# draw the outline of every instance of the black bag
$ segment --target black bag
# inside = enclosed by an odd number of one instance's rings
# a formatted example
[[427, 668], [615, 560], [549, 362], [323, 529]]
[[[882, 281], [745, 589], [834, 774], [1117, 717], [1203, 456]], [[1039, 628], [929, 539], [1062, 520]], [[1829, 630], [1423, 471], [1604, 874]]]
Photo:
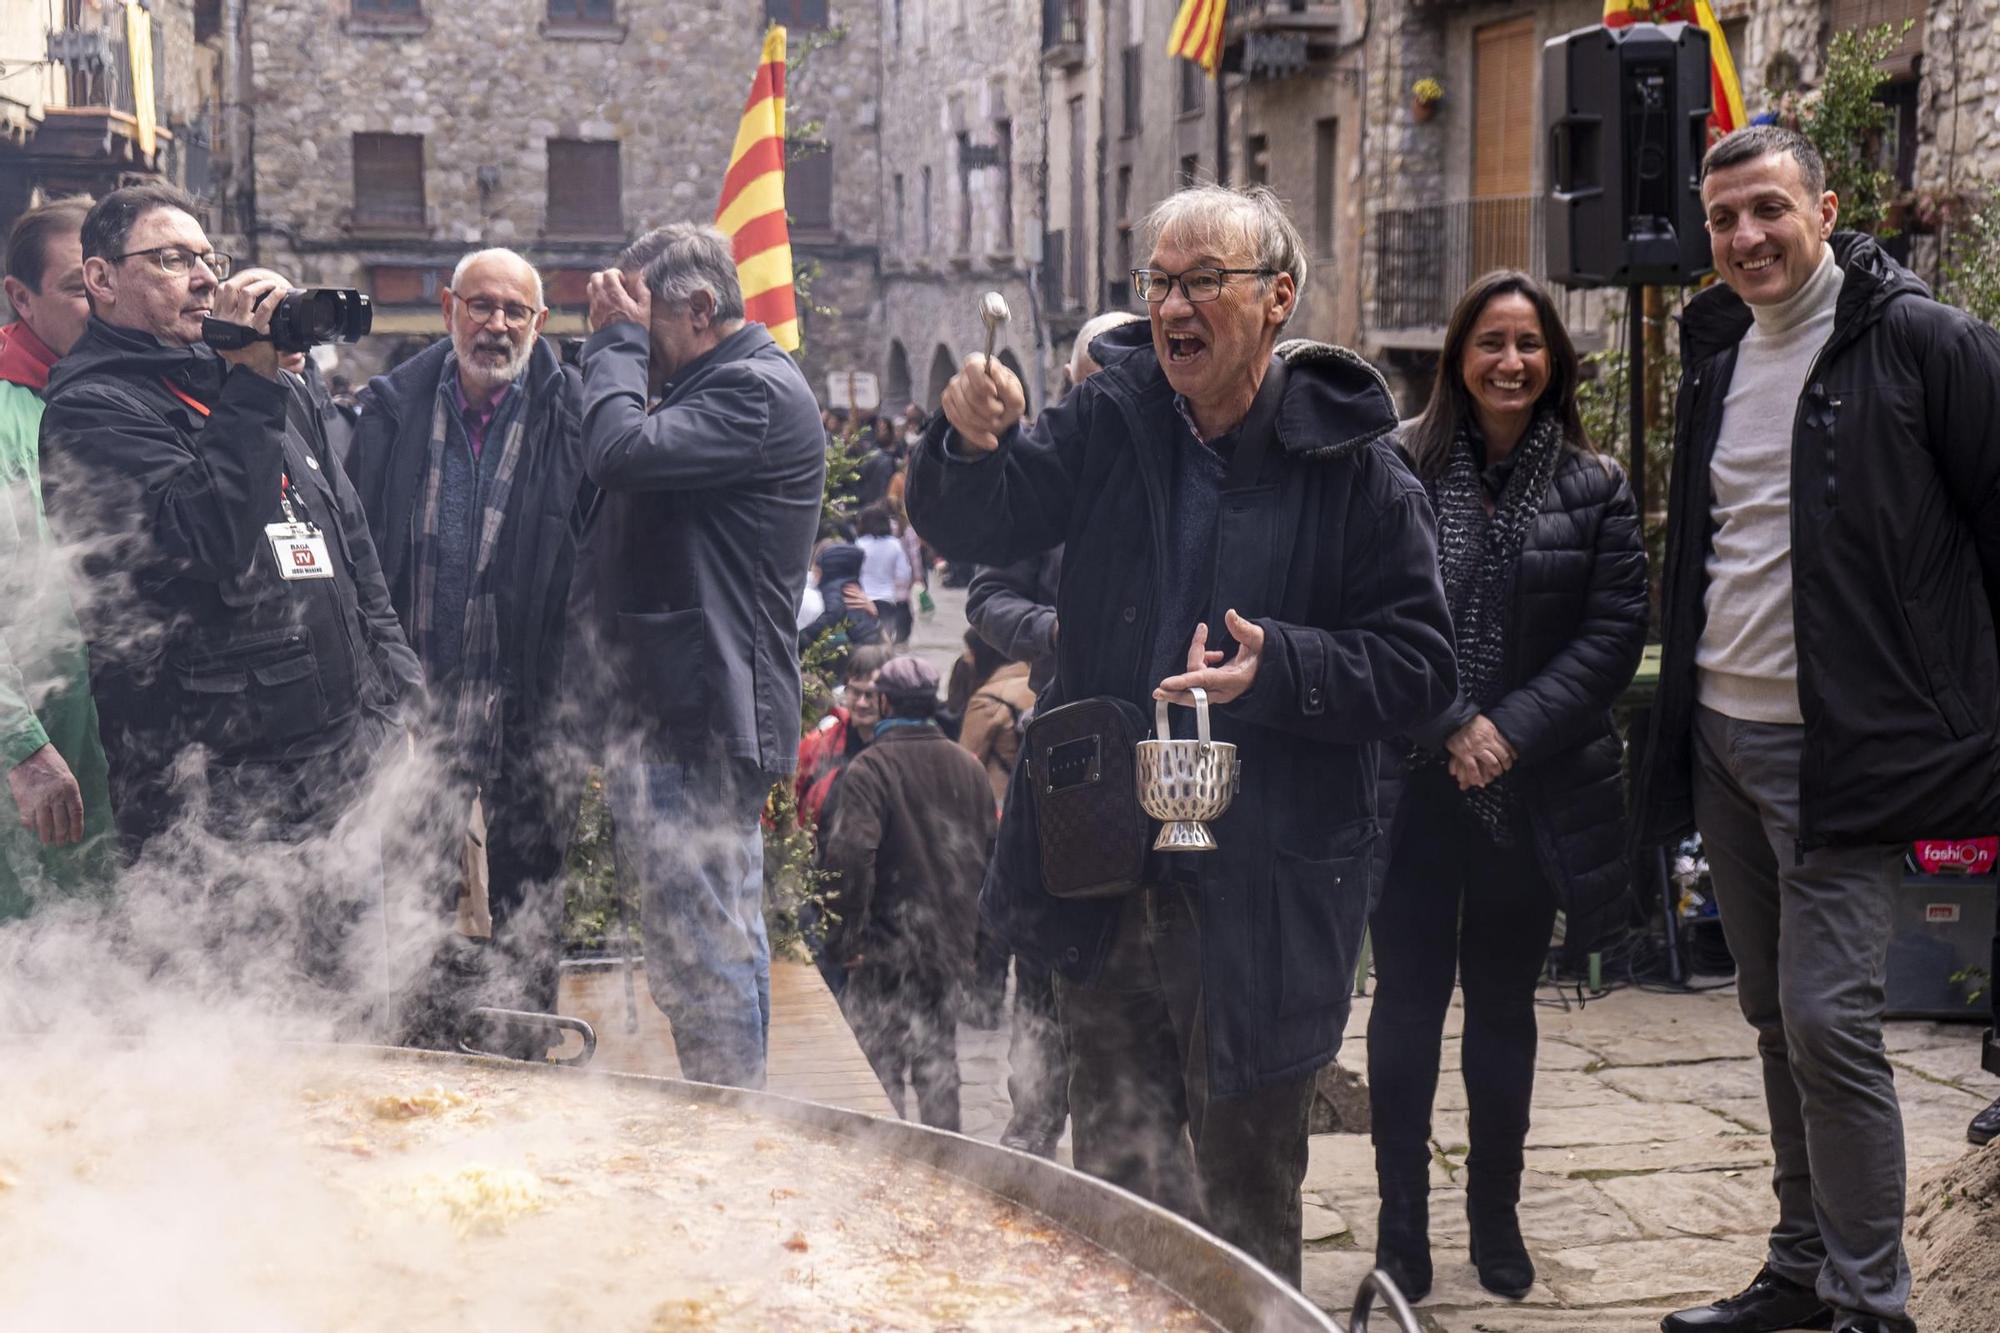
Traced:
[[1144, 714], [1127, 700], [1105, 696], [1087, 699], [1035, 714], [1025, 729], [1025, 761], [1037, 826], [1042, 880], [1047, 892], [1058, 898], [1094, 898], [1122, 895], [1141, 884], [1148, 848], [1149, 821], [1137, 801], [1136, 746], [1146, 736]]

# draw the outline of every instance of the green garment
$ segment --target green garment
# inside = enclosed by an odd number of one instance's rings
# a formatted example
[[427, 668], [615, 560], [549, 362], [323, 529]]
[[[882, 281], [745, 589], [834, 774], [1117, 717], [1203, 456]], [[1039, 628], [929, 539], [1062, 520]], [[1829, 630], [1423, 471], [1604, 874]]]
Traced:
[[21, 822], [10, 791], [0, 791], [0, 919], [24, 916], [44, 893], [73, 894], [101, 889], [109, 884], [115, 851], [106, 762], [89, 685], [86, 649], [68, 593], [67, 571], [42, 514], [39, 468], [40, 397], [23, 385], [0, 381], [0, 775], [8, 772], [44, 745], [53, 744], [80, 785], [85, 815], [85, 841], [68, 847], [45, 847]]

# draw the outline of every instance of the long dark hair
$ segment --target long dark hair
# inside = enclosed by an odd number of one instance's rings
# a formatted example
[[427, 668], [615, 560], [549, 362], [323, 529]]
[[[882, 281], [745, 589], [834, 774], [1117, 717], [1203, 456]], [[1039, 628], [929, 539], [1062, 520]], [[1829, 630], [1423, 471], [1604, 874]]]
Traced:
[[1576, 391], [1580, 377], [1580, 363], [1571, 339], [1548, 292], [1527, 273], [1510, 269], [1492, 271], [1474, 281], [1461, 297], [1450, 318], [1430, 400], [1421, 416], [1403, 435], [1403, 447], [1420, 479], [1433, 482], [1444, 472], [1461, 425], [1474, 420], [1474, 405], [1463, 379], [1463, 355], [1475, 325], [1488, 304], [1500, 296], [1517, 293], [1527, 298], [1536, 310], [1550, 358], [1550, 379], [1536, 405], [1537, 411], [1552, 409], [1558, 413], [1566, 443], [1583, 452], [1594, 452], [1577, 410]]

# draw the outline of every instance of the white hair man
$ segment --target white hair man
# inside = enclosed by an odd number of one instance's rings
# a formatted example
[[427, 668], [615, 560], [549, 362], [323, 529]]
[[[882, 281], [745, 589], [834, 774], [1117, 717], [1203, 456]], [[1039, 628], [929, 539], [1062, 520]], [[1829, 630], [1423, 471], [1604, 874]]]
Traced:
[[818, 529], [826, 443], [813, 393], [793, 360], [759, 323], [748, 321], [729, 239], [712, 226], [681, 223], [650, 232], [589, 283], [591, 337], [584, 349], [584, 440], [589, 476], [606, 492], [592, 551], [614, 739], [606, 764], [620, 847], [640, 884], [650, 988], [671, 1022], [682, 1070], [696, 1080], [742, 1086], [763, 1084], [769, 1017], [768, 944], [763, 920], [760, 815], [771, 786], [795, 768], [800, 732], [800, 676], [794, 624]]
[[[541, 334], [548, 318], [540, 275], [511, 249], [484, 249], [463, 256], [440, 300], [446, 337], [363, 388], [348, 464], [377, 543], [395, 611], [424, 668], [438, 728], [463, 789], [451, 797], [465, 811], [477, 792], [485, 827], [487, 911], [467, 914], [490, 932], [491, 949], [453, 943], [479, 965], [447, 970], [460, 977], [485, 975], [483, 1005], [546, 1012], [555, 1009], [559, 954], [560, 876], [581, 784], [576, 748], [558, 732], [568, 593], [589, 489], [581, 458], [580, 377]], [[453, 1039], [457, 1010], [474, 1004], [466, 988], [453, 986], [433, 995], [442, 1011], [418, 1020], [438, 1030], [412, 1033], [412, 1040]]]
[[[1108, 827], [1071, 846], [1053, 792], [1017, 768], [982, 908], [1017, 951], [1052, 966], [1069, 1061], [1076, 1165], [1189, 1213], [1296, 1283], [1301, 1273], [1299, 1194], [1314, 1073], [1337, 1053], [1369, 897], [1377, 743], [1443, 711], [1455, 694], [1455, 671], [1429, 507], [1391, 442], [1396, 410], [1380, 377], [1353, 353], [1318, 344], [1275, 345], [1307, 276], [1298, 233], [1271, 192], [1207, 186], [1172, 195], [1151, 216], [1152, 255], [1132, 276], [1151, 318], [1098, 338], [1092, 353], [1105, 367], [1024, 432], [1022, 387], [1007, 369], [974, 356], [946, 388], [942, 413], [913, 461], [908, 500], [916, 527], [946, 556], [1003, 564], [1065, 542], [1056, 676], [1037, 713], [1091, 700], [1143, 735], [1155, 703], [1189, 703], [1204, 690], [1215, 737], [1240, 747], [1242, 784], [1229, 811], [1211, 825], [1220, 850], [1205, 857], [1148, 853], [1139, 838], [1113, 863]], [[1189, 1190], [1184, 1134], [1192, 1134], [1195, 1189]], [[1094, 860], [1086, 881], [1065, 877]]]

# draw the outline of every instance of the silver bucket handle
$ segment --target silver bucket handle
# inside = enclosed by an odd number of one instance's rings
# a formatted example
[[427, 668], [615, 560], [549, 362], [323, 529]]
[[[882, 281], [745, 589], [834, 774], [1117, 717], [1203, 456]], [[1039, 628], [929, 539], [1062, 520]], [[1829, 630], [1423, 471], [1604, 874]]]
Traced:
[[[1211, 736], [1208, 697], [1205, 690], [1199, 687], [1191, 687], [1189, 691], [1194, 698], [1199, 743], [1205, 748], [1211, 743]], [[1156, 740], [1165, 741], [1172, 739], [1169, 721], [1169, 700], [1162, 698], [1156, 701]]]

